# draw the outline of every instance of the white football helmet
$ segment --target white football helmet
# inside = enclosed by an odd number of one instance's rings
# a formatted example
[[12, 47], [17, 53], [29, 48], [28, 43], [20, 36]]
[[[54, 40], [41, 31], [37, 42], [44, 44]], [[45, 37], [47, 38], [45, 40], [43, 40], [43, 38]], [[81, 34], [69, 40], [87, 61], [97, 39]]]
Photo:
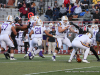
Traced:
[[43, 25], [43, 21], [40, 19], [38, 19], [37, 24], [38, 25], [40, 26]]
[[61, 19], [62, 21], [65, 25], [69, 23], [68, 18], [67, 16], [63, 16]]
[[35, 16], [34, 19], [34, 21], [37, 21], [39, 18], [39, 16]]
[[92, 31], [94, 29], [94, 25], [92, 25], [91, 27]]
[[94, 25], [94, 29], [97, 30], [98, 30], [98, 25]]
[[89, 38], [93, 38], [92, 37], [91, 33], [86, 33], [86, 36], [87, 34]]
[[53, 24], [51, 23], [49, 23], [49, 28], [52, 28], [53, 26]]
[[30, 19], [30, 21], [34, 21], [35, 16], [31, 16]]
[[10, 15], [8, 15], [6, 19], [6, 21], [10, 21], [13, 22], [14, 21], [12, 16]]

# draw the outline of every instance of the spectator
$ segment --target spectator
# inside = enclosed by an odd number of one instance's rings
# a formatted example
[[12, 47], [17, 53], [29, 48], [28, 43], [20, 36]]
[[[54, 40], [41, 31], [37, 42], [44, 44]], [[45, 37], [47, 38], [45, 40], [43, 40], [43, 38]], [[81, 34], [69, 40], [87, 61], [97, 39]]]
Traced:
[[[13, 5], [15, 2], [15, 0], [9, 0], [7, 5], [9, 6], [13, 6]], [[1, 1], [2, 0], [0, 0], [0, 1]]]
[[92, 7], [91, 14], [94, 14], [96, 10], [93, 4]]
[[23, 0], [18, 0], [18, 9], [20, 9], [23, 5]]
[[55, 7], [56, 8], [58, 9], [59, 12], [60, 7], [59, 9], [59, 5], [57, 1], [58, 0], [55, 0], [54, 5], [53, 11]]
[[94, 6], [96, 7], [97, 5], [100, 10], [100, 2], [96, 2], [98, 3]]
[[81, 2], [81, 5], [82, 9], [86, 9], [84, 10], [88, 9], [89, 2], [85, 0]]
[[28, 7], [27, 9], [25, 4], [24, 3], [23, 8], [22, 6], [19, 10], [21, 14], [20, 15], [21, 19], [23, 15], [24, 17], [25, 15], [25, 18], [29, 17], [27, 16], [29, 11]]
[[60, 18], [65, 15], [67, 15], [66, 10], [67, 10], [64, 6], [64, 5], [63, 3], [61, 8], [60, 6], [60, 11], [59, 16]]
[[29, 12], [32, 12], [35, 16], [35, 9], [33, 5], [34, 4], [32, 4], [29, 10]]
[[77, 1], [75, 0], [71, 0], [70, 3], [73, 8], [75, 2]]
[[[96, 38], [97, 46], [97, 54], [98, 54], [100, 42], [100, 28], [99, 26], [99, 30], [96, 34]], [[100, 53], [100, 52], [99, 51], [99, 53]]]
[[92, 23], [99, 23], [99, 20], [100, 16], [98, 15], [100, 15], [98, 10], [96, 10], [96, 11], [93, 15], [93, 20], [94, 22]]
[[[42, 14], [44, 10], [45, 12], [45, 2], [44, 4], [43, 0], [40, 0], [39, 5], [40, 14], [41, 12]], [[42, 9], [42, 13], [41, 11]]]
[[26, 6], [28, 8], [30, 8], [31, 2], [31, 0], [25, 0]]
[[70, 0], [64, 0], [64, 4], [66, 8], [68, 8], [70, 3]]
[[[6, 6], [6, 0], [0, 0], [0, 6], [1, 10], [3, 6], [4, 9]], [[2, 6], [2, 7], [1, 8], [1, 6]]]
[[89, 23], [91, 23], [87, 21], [91, 21], [91, 14], [90, 14], [88, 9], [86, 9], [86, 13], [84, 14], [83, 19], [84, 22], [82, 23], [85, 23], [85, 21]]
[[67, 15], [68, 17], [73, 15], [74, 10], [72, 6], [70, 4], [67, 10]]
[[[53, 37], [47, 37], [49, 38], [48, 41], [48, 54], [51, 54], [51, 50], [54, 54], [55, 48], [56, 46], [54, 45], [56, 45], [55, 40], [55, 38]], [[55, 32], [55, 27], [52, 27], [52, 31], [49, 32], [49, 34], [55, 35], [56, 31]]]
[[59, 17], [59, 13], [57, 8], [55, 8], [53, 12], [53, 21], [57, 21], [55, 20]]
[[47, 12], [46, 10], [46, 15], [45, 16], [48, 20], [49, 21], [50, 21], [52, 16], [53, 16], [53, 12], [49, 6]]
[[100, 0], [93, 0], [93, 3], [96, 4], [100, 1]]
[[75, 4], [74, 2], [74, 6], [80, 5], [80, 1], [79, 0], [76, 0]]
[[73, 16], [74, 17], [76, 18], [80, 16], [80, 14], [82, 11], [81, 7], [78, 5], [77, 6], [74, 11]]

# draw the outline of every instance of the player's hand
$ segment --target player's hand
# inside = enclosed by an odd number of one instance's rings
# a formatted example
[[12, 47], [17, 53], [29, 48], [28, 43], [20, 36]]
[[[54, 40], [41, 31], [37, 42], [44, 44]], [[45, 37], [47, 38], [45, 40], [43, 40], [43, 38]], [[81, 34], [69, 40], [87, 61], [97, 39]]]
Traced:
[[67, 29], [68, 29], [69, 26], [68, 26], [66, 27], [64, 28]]
[[70, 22], [70, 25], [73, 25], [73, 22]]
[[58, 37], [54, 35], [53, 35], [54, 38]]

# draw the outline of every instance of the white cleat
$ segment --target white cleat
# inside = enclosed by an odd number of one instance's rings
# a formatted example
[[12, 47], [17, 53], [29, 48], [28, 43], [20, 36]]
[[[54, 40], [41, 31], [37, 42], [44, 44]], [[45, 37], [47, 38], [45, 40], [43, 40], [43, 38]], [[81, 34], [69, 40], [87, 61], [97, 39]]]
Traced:
[[28, 57], [28, 54], [27, 54], [23, 57], [26, 58]]
[[12, 58], [9, 59], [12, 60], [16, 60], [18, 59]]
[[69, 64], [71, 61], [72, 60], [68, 60]]
[[91, 62], [87, 62], [89, 61], [83, 59], [82, 62], [86, 63], [90, 63]]
[[51, 60], [56, 61], [54, 57], [51, 58], [53, 59]]

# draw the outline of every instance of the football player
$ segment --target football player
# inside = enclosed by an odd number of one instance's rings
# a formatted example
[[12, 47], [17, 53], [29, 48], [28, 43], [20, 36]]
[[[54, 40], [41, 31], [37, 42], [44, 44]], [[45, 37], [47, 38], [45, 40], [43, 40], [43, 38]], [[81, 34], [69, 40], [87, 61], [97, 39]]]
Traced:
[[[26, 55], [23, 57], [26, 58], [29, 55], [29, 59], [32, 59], [34, 57], [34, 55], [32, 50], [33, 48], [36, 47], [37, 44], [38, 50], [36, 50], [36, 54], [39, 53], [40, 56], [44, 56], [42, 55], [42, 36], [43, 36], [43, 32], [45, 32], [46, 33], [46, 35], [51, 36], [51, 37], [56, 37], [48, 33], [48, 31], [45, 29], [45, 27], [42, 26], [43, 25], [43, 22], [39, 19], [36, 26], [33, 27], [29, 35], [30, 38], [30, 40], [33, 40], [30, 42], [30, 46]], [[34, 38], [31, 38], [31, 35], [34, 34]], [[41, 52], [40, 51], [41, 51]], [[39, 52], [40, 52], [40, 53]]]
[[[86, 33], [88, 32], [86, 31], [88, 31], [86, 26], [84, 26], [84, 30], [83, 34], [80, 34], [75, 38], [74, 39], [72, 42], [72, 45], [74, 48], [72, 52], [69, 60], [67, 61], [70, 62], [71, 62], [73, 57], [75, 54], [77, 50], [76, 48], [80, 48], [86, 50], [84, 54], [84, 57], [82, 61], [86, 63], [91, 63], [87, 61], [87, 57], [89, 53], [90, 49], [89, 43], [90, 45], [91, 40]], [[77, 41], [77, 45], [76, 43]]]
[[[14, 58], [14, 43], [11, 37], [11, 32], [13, 32], [14, 36], [16, 36], [17, 34], [16, 30], [15, 30], [15, 27], [13, 26], [14, 24], [12, 22], [13, 22], [13, 17], [10, 15], [7, 16], [7, 18], [6, 18], [6, 22], [3, 23], [2, 26], [0, 27], [0, 33], [2, 34], [0, 35], [1, 47], [2, 47], [1, 50], [5, 50], [5, 46], [6, 46], [6, 44], [10, 47], [10, 60], [17, 60]], [[5, 43], [7, 43], [5, 44]], [[5, 38], [6, 37], [6, 38]]]
[[63, 20], [58, 23], [58, 27], [56, 31], [57, 38], [56, 41], [56, 46], [57, 44], [54, 54], [53, 52], [52, 60], [55, 61], [57, 60], [55, 60], [56, 58], [56, 54], [58, 53], [59, 49], [61, 49], [62, 44], [64, 44], [68, 46], [70, 51], [71, 50], [73, 49], [73, 48], [70, 41], [66, 36], [66, 34], [68, 30], [68, 29], [73, 32], [75, 32], [72, 28], [69, 23], [68, 18], [67, 16], [63, 16], [62, 19]]
[[[15, 20], [14, 28], [15, 28], [18, 34], [19, 30], [24, 30], [25, 34], [24, 35], [26, 34], [27, 30], [30, 26], [30, 22], [28, 25], [23, 25], [22, 23], [22, 19], [20, 17], [16, 17]], [[17, 49], [17, 43], [15, 37], [16, 37], [12, 31], [11, 36], [11, 37], [14, 42], [15, 49]], [[8, 51], [4, 53], [4, 54], [7, 60], [9, 58], [10, 48], [7, 50]]]

